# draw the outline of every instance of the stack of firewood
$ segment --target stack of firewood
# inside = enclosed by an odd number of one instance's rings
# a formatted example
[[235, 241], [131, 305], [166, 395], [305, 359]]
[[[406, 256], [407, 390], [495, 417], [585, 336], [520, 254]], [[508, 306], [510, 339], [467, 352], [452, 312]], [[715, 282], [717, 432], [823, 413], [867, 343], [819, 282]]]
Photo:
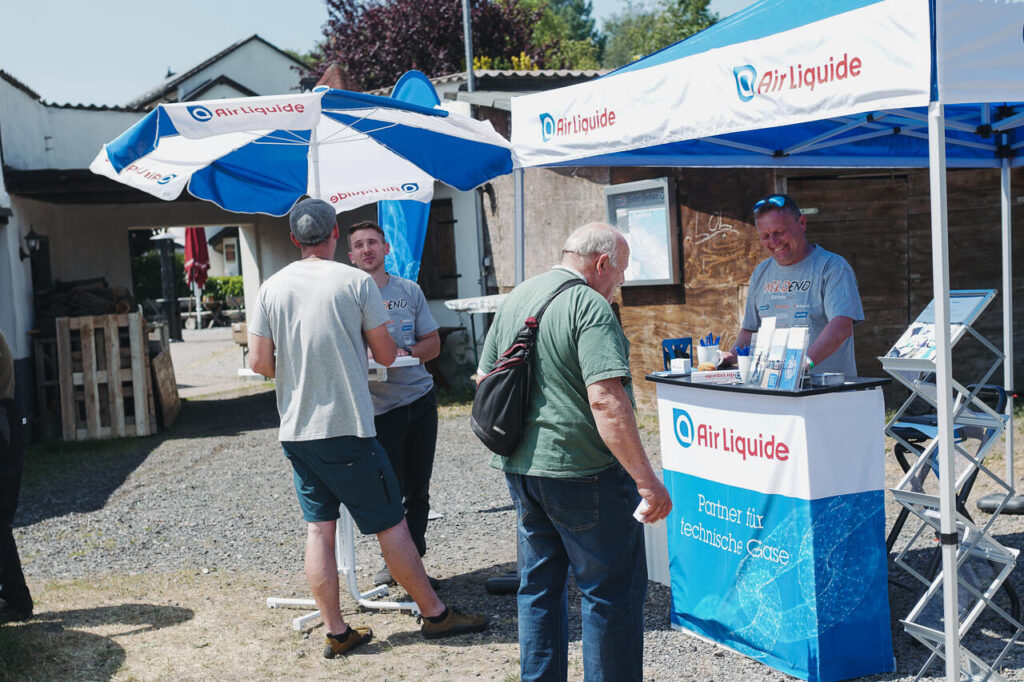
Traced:
[[123, 287], [110, 287], [104, 277], [93, 278], [69, 282], [56, 281], [53, 288], [45, 291], [37, 292], [34, 299], [36, 327], [40, 335], [44, 337], [54, 336], [55, 331], [55, 319], [62, 317], [74, 317], [129, 313], [137, 309], [137, 305], [130, 291]]

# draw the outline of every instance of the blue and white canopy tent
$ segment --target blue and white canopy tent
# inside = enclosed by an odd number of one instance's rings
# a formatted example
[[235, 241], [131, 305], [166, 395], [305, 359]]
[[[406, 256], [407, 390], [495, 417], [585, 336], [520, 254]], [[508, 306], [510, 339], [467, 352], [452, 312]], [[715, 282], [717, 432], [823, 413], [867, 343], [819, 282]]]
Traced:
[[[945, 623], [958, 623], [953, 460], [948, 244], [946, 217], [946, 168], [1001, 168], [1003, 256], [1004, 383], [1012, 387], [1012, 284], [1009, 169], [1023, 165], [1024, 83], [1024, 0], [763, 0], [696, 35], [591, 82], [512, 99], [512, 142], [522, 167], [559, 166], [803, 167], [844, 168], [929, 167], [931, 182], [932, 245], [936, 333], [941, 495]], [[523, 170], [516, 168], [516, 281], [523, 279]], [[957, 628], [948, 627], [942, 644], [948, 679], [960, 679], [961, 660]], [[1012, 478], [1012, 428], [1006, 431], [1008, 468]]]

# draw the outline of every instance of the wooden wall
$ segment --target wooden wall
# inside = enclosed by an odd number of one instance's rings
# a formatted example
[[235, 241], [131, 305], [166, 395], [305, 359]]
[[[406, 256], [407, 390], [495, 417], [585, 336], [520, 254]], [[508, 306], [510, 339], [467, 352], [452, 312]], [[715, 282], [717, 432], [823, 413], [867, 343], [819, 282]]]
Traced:
[[[622, 288], [614, 303], [631, 344], [631, 364], [639, 409], [653, 412], [655, 401], [653, 386], [642, 377], [661, 368], [660, 339], [708, 333], [722, 334], [722, 347], [731, 345], [738, 330], [749, 276], [754, 266], [766, 256], [758, 243], [751, 208], [755, 198], [786, 188], [804, 209], [817, 209], [808, 216], [808, 239], [847, 258], [856, 273], [867, 320], [854, 329], [858, 372], [865, 376], [883, 376], [878, 360], [931, 299], [931, 232], [927, 170], [850, 172], [814, 170], [597, 168], [574, 171], [529, 170], [526, 175], [526, 276], [539, 273], [556, 262], [562, 240], [574, 227], [592, 220], [604, 220], [603, 186], [669, 175], [676, 178], [682, 285]], [[948, 174], [951, 288], [1001, 288], [999, 178], [998, 171], [960, 170]], [[498, 284], [505, 291], [512, 286], [512, 185], [510, 176], [495, 181], [498, 208], [489, 215]], [[1024, 203], [1014, 200], [1014, 262], [1016, 375], [1018, 387], [1024, 385], [1024, 239]], [[965, 339], [954, 352], [954, 375], [969, 382], [981, 370], [983, 353], [979, 342]], [[1002, 346], [1001, 298], [996, 297], [976, 326], [997, 348]], [[1013, 171], [1014, 196], [1024, 196], [1024, 170]], [[991, 382], [1002, 383], [1001, 367]], [[892, 401], [899, 391], [887, 392]]]

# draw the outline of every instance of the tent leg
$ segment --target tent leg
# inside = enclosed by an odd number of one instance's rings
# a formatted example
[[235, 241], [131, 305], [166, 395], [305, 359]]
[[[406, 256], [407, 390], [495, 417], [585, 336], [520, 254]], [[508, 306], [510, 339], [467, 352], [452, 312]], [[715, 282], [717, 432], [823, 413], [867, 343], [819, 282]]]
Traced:
[[946, 680], [960, 680], [960, 668], [957, 558], [958, 538], [955, 514], [955, 473], [953, 457], [952, 375], [951, 362], [948, 246], [945, 137], [944, 112], [942, 103], [931, 101], [928, 110], [928, 124], [933, 285], [936, 350], [937, 418], [939, 446], [940, 528], [942, 547], [942, 564], [945, 648], [943, 654], [946, 665]]
[[1001, 168], [1002, 286], [1003, 320], [1004, 387], [1009, 391], [1004, 413], [1008, 416], [1005, 432], [1006, 482], [1014, 488], [1014, 475], [1013, 424], [1014, 402], [1012, 389], [1014, 385], [1013, 309], [1012, 233], [1012, 215], [1010, 170], [1009, 159], [1003, 158]]
[[517, 285], [523, 282], [525, 278], [525, 224], [524, 169], [518, 168], [513, 170], [514, 178], [514, 284]]

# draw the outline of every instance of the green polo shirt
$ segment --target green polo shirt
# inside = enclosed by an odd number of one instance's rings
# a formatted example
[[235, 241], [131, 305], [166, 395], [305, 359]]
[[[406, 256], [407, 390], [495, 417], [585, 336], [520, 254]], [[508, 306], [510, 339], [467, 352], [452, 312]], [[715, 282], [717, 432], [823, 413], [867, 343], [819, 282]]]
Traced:
[[[608, 302], [589, 286], [571, 287], [555, 299], [541, 318], [534, 357], [533, 382], [523, 441], [512, 456], [505, 458], [494, 455], [490, 465], [509, 473], [560, 478], [591, 475], [612, 466], [616, 460], [599, 435], [587, 396], [587, 386], [595, 382], [615, 377], [621, 378], [632, 403], [633, 397], [628, 358], [629, 343]], [[479, 368], [485, 372], [491, 368], [498, 357], [511, 344], [527, 317], [535, 314], [547, 298], [560, 284], [578, 276], [567, 269], [557, 267], [522, 283], [514, 289], [498, 310], [482, 351]]]

